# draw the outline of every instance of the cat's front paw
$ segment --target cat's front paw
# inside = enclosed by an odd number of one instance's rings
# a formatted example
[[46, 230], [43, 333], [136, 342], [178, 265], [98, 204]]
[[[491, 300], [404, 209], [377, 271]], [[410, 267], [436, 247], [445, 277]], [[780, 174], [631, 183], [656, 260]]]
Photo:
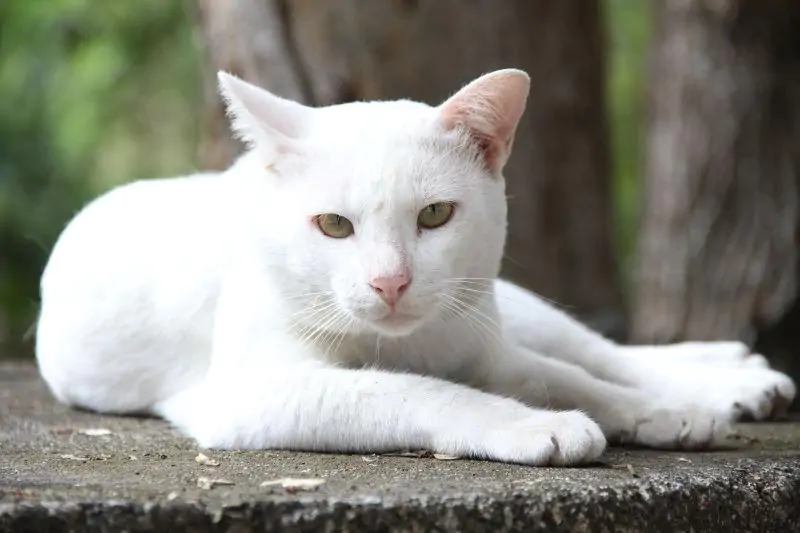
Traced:
[[488, 458], [501, 461], [541, 466], [553, 465], [560, 466], [568, 466], [588, 463], [597, 459], [603, 452], [606, 446], [606, 440], [600, 427], [582, 412], [536, 412], [535, 414], [506, 426], [485, 431], [486, 448], [483, 453]]

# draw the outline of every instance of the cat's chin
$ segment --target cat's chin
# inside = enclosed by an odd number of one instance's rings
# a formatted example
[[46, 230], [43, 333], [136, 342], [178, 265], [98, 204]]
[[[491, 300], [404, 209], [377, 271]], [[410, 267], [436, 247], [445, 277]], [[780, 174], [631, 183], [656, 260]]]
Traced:
[[400, 337], [409, 335], [419, 327], [423, 321], [421, 317], [398, 313], [391, 313], [380, 319], [369, 321], [370, 327], [380, 334], [387, 336]]

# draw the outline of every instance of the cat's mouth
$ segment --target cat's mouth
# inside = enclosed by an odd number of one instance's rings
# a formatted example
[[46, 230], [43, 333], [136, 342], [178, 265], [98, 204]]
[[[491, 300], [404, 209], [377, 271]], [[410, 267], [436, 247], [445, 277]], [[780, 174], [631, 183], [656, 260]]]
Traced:
[[421, 317], [395, 311], [389, 313], [383, 317], [372, 321], [372, 325], [382, 333], [387, 335], [400, 336], [406, 335], [412, 332], [421, 322]]

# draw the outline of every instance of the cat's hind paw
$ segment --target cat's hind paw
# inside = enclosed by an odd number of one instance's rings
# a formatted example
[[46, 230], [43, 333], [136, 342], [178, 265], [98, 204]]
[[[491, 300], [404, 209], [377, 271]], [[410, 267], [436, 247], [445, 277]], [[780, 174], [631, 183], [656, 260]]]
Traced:
[[685, 374], [683, 378], [676, 376], [670, 387], [661, 392], [678, 404], [695, 404], [706, 410], [715, 412], [730, 422], [736, 422], [746, 418], [758, 421], [785, 416], [796, 395], [796, 385], [789, 376], [771, 369], [758, 366], [740, 366], [728, 368], [711, 369], [707, 367], [685, 368]]
[[730, 371], [730, 375], [722, 378], [718, 386], [709, 396], [710, 406], [727, 414], [732, 422], [746, 418], [758, 421], [770, 418], [778, 418], [784, 416], [796, 395], [796, 384], [787, 376], [775, 370], [760, 368], [742, 368]]
[[696, 405], [703, 409], [716, 413], [731, 423], [746, 418], [758, 420], [783, 417], [796, 396], [796, 385], [789, 376], [770, 368], [766, 359], [761, 355], [751, 353], [746, 345], [736, 342], [689, 342], [672, 345], [645, 347], [630, 347], [624, 350], [626, 357], [626, 368], [634, 375], [631, 384], [655, 396], [670, 399], [674, 405]]

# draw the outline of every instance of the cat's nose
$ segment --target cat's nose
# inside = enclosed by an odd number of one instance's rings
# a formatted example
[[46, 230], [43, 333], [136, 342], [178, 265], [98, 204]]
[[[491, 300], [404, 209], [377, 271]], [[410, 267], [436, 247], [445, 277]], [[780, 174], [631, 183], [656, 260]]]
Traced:
[[391, 307], [394, 307], [399, 299], [411, 283], [411, 276], [406, 271], [404, 273], [388, 276], [377, 277], [371, 280], [369, 284], [374, 291]]

